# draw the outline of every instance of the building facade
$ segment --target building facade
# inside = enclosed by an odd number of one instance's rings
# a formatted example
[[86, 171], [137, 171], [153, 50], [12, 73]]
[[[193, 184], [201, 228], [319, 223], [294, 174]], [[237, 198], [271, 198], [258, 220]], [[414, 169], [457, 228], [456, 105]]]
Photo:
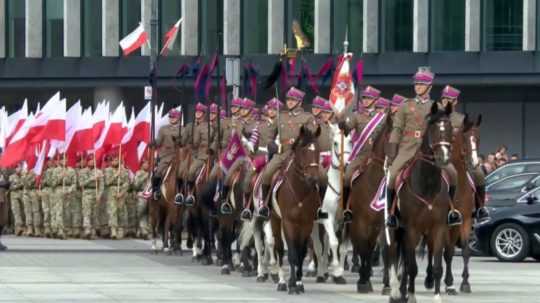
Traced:
[[[220, 53], [220, 67], [229, 84], [242, 84], [242, 65], [249, 63], [257, 67], [260, 82], [270, 71], [284, 45], [296, 46], [291, 27], [293, 20], [297, 20], [312, 44], [304, 53], [305, 62], [315, 70], [330, 56], [343, 52], [343, 40], [348, 32], [349, 50], [364, 61], [364, 75], [362, 83], [380, 87], [387, 98], [395, 92], [412, 96], [411, 77], [418, 66], [430, 66], [437, 75], [432, 98], [437, 98], [443, 85], [452, 84], [462, 90], [462, 108], [472, 115], [483, 114], [482, 145], [483, 152], [494, 150], [499, 144], [507, 144], [511, 151], [526, 157], [540, 157], [540, 142], [536, 139], [540, 128], [540, 58], [537, 54], [540, 31], [538, 0], [154, 0], [159, 2], [159, 49], [167, 31], [180, 17], [184, 18], [178, 40], [169, 56], [160, 58], [158, 71], [159, 99], [172, 106], [180, 103], [188, 107], [196, 101], [193, 92], [193, 76], [179, 80], [176, 74], [180, 65], [193, 62], [199, 55], [205, 61], [214, 54]], [[141, 22], [149, 33], [152, 0], [0, 0], [0, 100], [13, 110], [26, 98], [35, 106], [60, 88], [70, 103], [80, 99], [87, 105], [105, 99], [139, 107], [143, 104], [143, 87], [148, 81], [150, 49], [148, 45], [129, 57], [122, 57], [118, 42]], [[259, 87], [258, 102], [263, 102], [275, 93]], [[328, 88], [323, 86], [322, 94], [328, 94]]]

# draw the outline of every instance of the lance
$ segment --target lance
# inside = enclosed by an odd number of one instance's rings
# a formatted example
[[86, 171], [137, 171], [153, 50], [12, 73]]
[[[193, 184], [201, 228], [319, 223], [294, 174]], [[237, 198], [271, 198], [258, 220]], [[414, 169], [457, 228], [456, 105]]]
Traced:
[[[342, 128], [340, 131], [340, 201], [340, 205], [344, 205], [344, 151], [344, 131]], [[348, 26], [346, 29], [345, 39], [343, 44], [344, 46], [344, 59], [342, 60], [346, 60], [345, 56], [347, 55], [349, 43], [348, 38]]]

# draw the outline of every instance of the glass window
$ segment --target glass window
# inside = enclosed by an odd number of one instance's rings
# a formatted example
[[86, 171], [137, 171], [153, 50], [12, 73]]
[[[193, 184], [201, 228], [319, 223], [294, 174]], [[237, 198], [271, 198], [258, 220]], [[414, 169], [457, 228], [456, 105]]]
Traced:
[[534, 174], [525, 174], [521, 175], [518, 175], [509, 177], [498, 182], [488, 186], [488, 190], [492, 191], [495, 190], [499, 190], [517, 188], [525, 186], [534, 176], [537, 176]]
[[314, 42], [314, 0], [287, 0], [286, 14], [286, 18], [287, 22], [285, 25], [287, 39], [286, 40], [288, 48], [296, 48], [297, 44], [293, 34], [292, 27], [293, 20], [298, 21], [302, 30], [307, 37], [311, 45], [303, 50], [308, 51], [312, 51]]
[[201, 45], [200, 46], [201, 53], [207, 55], [216, 53], [219, 49], [218, 48], [219, 40], [223, 40], [218, 35], [223, 33], [223, 0], [200, 0], [200, 14], [201, 18], [200, 27], [200, 41]]
[[[182, 16], [181, 1], [177, 0], [160, 0], [160, 21], [159, 25], [160, 29], [160, 51], [163, 47], [165, 34], [167, 33]], [[182, 25], [180, 25], [180, 29], [178, 32], [175, 42], [171, 51], [169, 51], [168, 56], [181, 55], [181, 43]]]
[[63, 56], [64, 38], [63, 25], [63, 0], [46, 0], [45, 3], [44, 31], [45, 37], [44, 36], [45, 53], [46, 57], [59, 57]]
[[383, 47], [386, 51], [412, 51], [413, 37], [413, 0], [383, 0], [383, 18], [382, 27], [383, 39], [382, 37]]
[[82, 28], [82, 40], [83, 56], [90, 57], [101, 56], [102, 52], [102, 0], [83, 0], [83, 6], [82, 17], [83, 21]]
[[248, 1], [243, 1], [242, 6], [242, 52], [247, 54], [252, 53], [267, 53], [268, 6], [268, 0], [250, 0]]
[[343, 52], [343, 42], [345, 37], [345, 33], [348, 28], [349, 36], [349, 51], [356, 52], [361, 52], [363, 43], [363, 0], [345, 0], [343, 1], [333, 1], [333, 53], [339, 53]]
[[[120, 40], [126, 36], [134, 30], [138, 26], [141, 21], [141, 0], [121, 0], [120, 5], [120, 13], [121, 17], [120, 30]], [[138, 50], [132, 53], [132, 55], [140, 55], [142, 50], [138, 49]]]
[[7, 53], [8, 57], [25, 57], [25, 1], [15, 0], [8, 0], [6, 4], [7, 6]]
[[488, 176], [486, 178], [486, 183], [489, 184], [508, 176], [523, 173], [525, 170], [525, 166], [524, 164], [520, 164], [518, 165], [507, 165], [502, 167], [498, 169]]
[[431, 16], [430, 20], [431, 24], [430, 30], [431, 40], [431, 48], [435, 51], [460, 50], [464, 50], [465, 34], [465, 0], [431, 0]]
[[484, 48], [487, 50], [522, 50], [523, 5], [523, 1], [509, 0], [490, 0], [488, 1], [483, 1], [485, 21], [484, 24]]

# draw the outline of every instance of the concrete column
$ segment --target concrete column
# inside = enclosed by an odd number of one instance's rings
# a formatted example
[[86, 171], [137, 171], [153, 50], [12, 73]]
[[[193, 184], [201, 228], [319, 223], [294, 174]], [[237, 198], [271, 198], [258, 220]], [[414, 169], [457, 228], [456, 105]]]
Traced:
[[479, 52], [481, 48], [481, 0], [465, 0], [465, 51], [474, 52]]
[[81, 57], [81, 0], [64, 0], [64, 57]]
[[109, 101], [110, 105], [110, 110], [113, 111], [120, 103], [123, 98], [123, 94], [121, 88], [117, 87], [96, 87], [94, 90], [94, 107], [101, 101], [105, 100]]
[[183, 16], [184, 20], [181, 26], [181, 55], [198, 55], [199, 43], [199, 4], [198, 0], [182, 0], [182, 8]]
[[3, 12], [6, 12], [6, 5], [5, 0], [0, 0], [0, 52], [0, 58], [5, 58], [7, 53], [6, 42], [7, 33], [6, 30], [6, 23], [7, 25], [6, 14]]
[[[152, 36], [151, 38], [152, 33], [151, 28], [151, 22], [152, 4], [153, 0], [141, 0], [141, 21], [143, 25], [145, 30], [148, 34], [149, 38], [149, 41], [152, 41]], [[149, 46], [148, 48], [148, 43], [146, 43], [142, 46], [141, 51], [141, 55], [144, 56], [149, 56], [151, 52]]]
[[102, 0], [102, 56], [115, 57], [119, 55], [119, 25], [120, 13], [119, 0]]
[[332, 0], [315, 0], [314, 21], [314, 52], [317, 53], [327, 54], [330, 53], [331, 47], [331, 39], [330, 34], [331, 24], [331, 10]]
[[523, 51], [536, 51], [536, 18], [537, 4], [537, 0], [523, 0], [523, 46], [522, 44]]
[[268, 0], [268, 53], [271, 54], [279, 54], [283, 48], [284, 42], [285, 11], [285, 0]]
[[241, 45], [241, 22], [240, 24], [241, 16], [241, 0], [224, 0], [223, 23], [224, 32], [223, 41], [223, 51], [224, 55], [240, 55]]
[[43, 0], [26, 0], [25, 7], [25, 34], [26, 46], [25, 53], [26, 57], [33, 58], [41, 58], [43, 55]]
[[379, 9], [379, 0], [363, 0], [363, 18], [364, 22], [363, 27], [363, 53], [379, 53], [379, 16], [380, 18]]
[[429, 48], [429, 0], [414, 0], [413, 9], [413, 52], [417, 52], [424, 53], [428, 52]]

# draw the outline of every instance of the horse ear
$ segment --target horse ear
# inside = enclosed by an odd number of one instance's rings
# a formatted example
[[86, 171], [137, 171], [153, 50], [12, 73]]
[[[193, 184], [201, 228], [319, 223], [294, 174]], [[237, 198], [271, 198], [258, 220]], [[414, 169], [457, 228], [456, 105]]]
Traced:
[[450, 115], [453, 111], [453, 106], [449, 103], [448, 103], [445, 108], [445, 113], [447, 116], [451, 116]]
[[481, 125], [482, 121], [482, 114], [479, 114], [477, 118], [477, 120], [475, 126], [478, 127]]
[[469, 118], [468, 114], [465, 114], [465, 116], [463, 124], [463, 133], [465, 133], [469, 131], [472, 128], [473, 124], [469, 119]]
[[434, 102], [432, 106], [430, 111], [430, 115], [433, 116], [437, 114], [439, 110], [439, 108], [438, 103]]

